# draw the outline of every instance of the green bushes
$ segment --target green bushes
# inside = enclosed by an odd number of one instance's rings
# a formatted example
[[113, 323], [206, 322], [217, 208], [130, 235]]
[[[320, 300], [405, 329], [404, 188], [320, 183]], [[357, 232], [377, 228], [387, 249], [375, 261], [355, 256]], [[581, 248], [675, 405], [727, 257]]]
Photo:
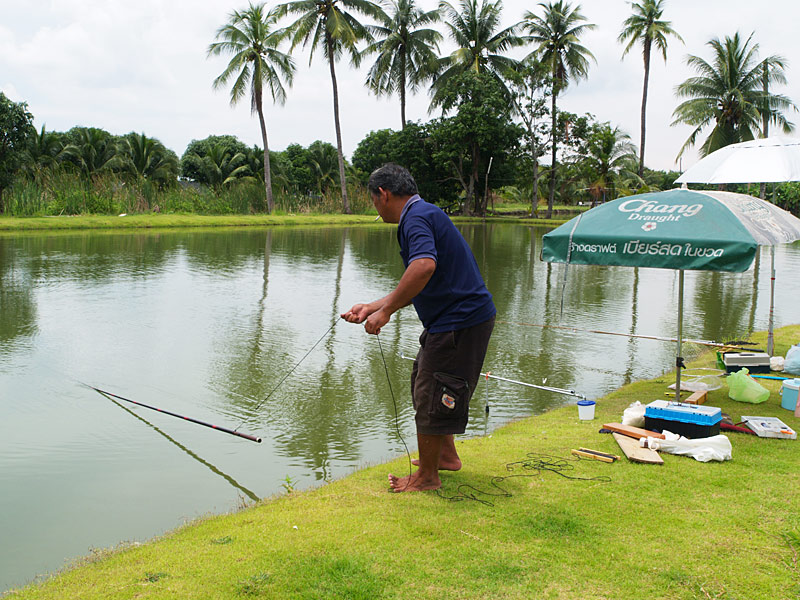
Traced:
[[[95, 175], [88, 179], [80, 174], [61, 169], [45, 169], [31, 177], [20, 177], [4, 195], [6, 214], [16, 216], [38, 216], [96, 214], [131, 214], [155, 212], [219, 215], [234, 214], [256, 214], [266, 212], [266, 196], [264, 186], [259, 182], [247, 180], [213, 188], [186, 182], [164, 187], [145, 179], [126, 179], [109, 172]], [[338, 190], [325, 194], [298, 194], [276, 189], [275, 194], [275, 211], [285, 213], [337, 213], [341, 211], [341, 195]], [[365, 213], [373, 208], [367, 190], [359, 184], [349, 186], [352, 210], [356, 213]]]

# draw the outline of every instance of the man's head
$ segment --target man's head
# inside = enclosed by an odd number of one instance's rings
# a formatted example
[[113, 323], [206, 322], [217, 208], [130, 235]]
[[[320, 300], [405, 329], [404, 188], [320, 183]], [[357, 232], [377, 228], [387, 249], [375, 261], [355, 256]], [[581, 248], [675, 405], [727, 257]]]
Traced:
[[374, 171], [370, 176], [367, 186], [376, 209], [385, 222], [392, 223], [398, 223], [403, 207], [409, 198], [417, 193], [417, 185], [408, 170], [394, 163], [388, 163]]
[[416, 183], [408, 170], [394, 163], [388, 163], [380, 167], [371, 173], [368, 183], [368, 190], [373, 195], [378, 194], [381, 189], [401, 198], [412, 196], [418, 193]]

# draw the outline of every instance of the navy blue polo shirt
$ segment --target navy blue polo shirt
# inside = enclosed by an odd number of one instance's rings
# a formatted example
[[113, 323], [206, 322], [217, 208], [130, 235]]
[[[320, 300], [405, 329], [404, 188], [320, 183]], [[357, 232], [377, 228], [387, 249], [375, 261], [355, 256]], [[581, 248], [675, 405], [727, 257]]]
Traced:
[[497, 314], [491, 295], [486, 287], [473, 254], [468, 244], [449, 218], [440, 208], [421, 199], [418, 195], [413, 195], [405, 205], [401, 214], [397, 234], [402, 259], [405, 267], [418, 258], [430, 258], [436, 261], [436, 268], [430, 280], [412, 302], [424, 327], [432, 333], [462, 329], [483, 323]]

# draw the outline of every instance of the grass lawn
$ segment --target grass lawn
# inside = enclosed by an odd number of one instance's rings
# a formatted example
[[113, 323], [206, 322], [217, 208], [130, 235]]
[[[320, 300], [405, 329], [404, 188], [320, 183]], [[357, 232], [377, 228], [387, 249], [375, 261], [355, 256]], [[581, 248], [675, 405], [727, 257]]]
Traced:
[[[390, 463], [371, 466], [316, 490], [272, 498], [236, 513], [200, 520], [160, 539], [139, 546], [101, 553], [44, 583], [12, 593], [11, 598], [211, 598], [484, 599], [787, 599], [800, 597], [800, 442], [729, 433], [734, 459], [723, 463], [701, 463], [687, 457], [664, 455], [664, 466], [573, 460], [569, 450], [582, 446], [622, 455], [612, 436], [598, 433], [601, 423], [620, 420], [623, 409], [636, 399], [645, 403], [662, 397], [674, 376], [630, 384], [599, 400], [595, 421], [579, 422], [577, 407], [570, 406], [512, 423], [489, 436], [457, 442], [465, 467], [457, 473], [444, 473], [442, 495], [465, 499], [450, 502], [435, 493], [387, 494], [386, 473], [408, 473], [405, 455]], [[726, 386], [710, 393], [708, 405], [720, 407], [737, 421], [742, 414], [777, 416], [797, 430], [800, 420], [780, 407], [779, 381], [760, 380], [773, 392], [768, 402], [757, 406], [730, 401]], [[560, 457], [572, 470], [563, 474], [584, 479], [569, 479], [551, 471], [507, 470], [507, 464], [530, 458], [531, 453]], [[800, 325], [776, 331], [776, 354], [782, 354], [800, 339]], [[509, 495], [479, 495], [474, 489], [500, 494], [492, 484], [494, 476], [508, 477], [499, 484]], [[714, 353], [706, 353], [689, 367], [714, 366]], [[752, 338], [763, 345], [765, 333]], [[470, 495], [492, 504], [472, 501]]]

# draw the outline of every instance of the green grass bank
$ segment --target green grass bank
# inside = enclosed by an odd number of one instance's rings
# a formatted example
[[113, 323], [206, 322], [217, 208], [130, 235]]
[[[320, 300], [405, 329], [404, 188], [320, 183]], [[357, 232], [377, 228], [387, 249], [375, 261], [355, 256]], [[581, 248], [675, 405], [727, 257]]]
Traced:
[[[210, 215], [184, 214], [136, 214], [123, 216], [99, 215], [90, 215], [47, 217], [14, 217], [0, 216], [0, 234], [5, 233], [41, 231], [98, 230], [117, 230], [189, 228], [240, 227], [352, 225], [370, 224], [375, 222], [378, 213], [353, 215], [337, 214], [306, 214]], [[511, 222], [532, 225], [556, 226], [569, 219], [523, 219], [516, 217], [491, 217], [485, 220], [492, 222]], [[453, 217], [455, 222], [473, 222], [484, 220], [479, 218]]]
[[[575, 405], [509, 424], [489, 436], [457, 442], [465, 466], [460, 472], [443, 474], [442, 496], [474, 496], [486, 502], [445, 500], [435, 493], [389, 494], [385, 474], [408, 472], [405, 455], [387, 464], [369, 466], [321, 488], [274, 497], [232, 514], [205, 518], [145, 544], [97, 553], [50, 580], [10, 593], [12, 599], [126, 598], [423, 599], [719, 599], [797, 599], [800, 595], [800, 441], [765, 439], [729, 432], [734, 460], [721, 463], [700, 463], [690, 458], [663, 454], [665, 465], [633, 464], [624, 459], [613, 464], [574, 459], [569, 450], [582, 446], [621, 455], [614, 438], [597, 432], [603, 422], [618, 421], [629, 403], [662, 398], [674, 375], [629, 384], [599, 400], [595, 421], [579, 421]], [[708, 405], [720, 407], [737, 421], [743, 413], [779, 417], [797, 430], [800, 420], [780, 407], [780, 381], [760, 380], [773, 393], [767, 403], [755, 406], [729, 400], [726, 386], [710, 393]], [[508, 470], [506, 465], [527, 459], [531, 453], [560, 457], [573, 469], [563, 474], [587, 479], [569, 479], [550, 471]], [[800, 324], [776, 331], [776, 354], [782, 354], [800, 339]], [[714, 353], [709, 351], [691, 363], [689, 367], [714, 366]], [[509, 477], [498, 483], [509, 495], [484, 495], [475, 490], [502, 494], [493, 484], [494, 476]], [[756, 334], [753, 341], [765, 343], [766, 334]]]

